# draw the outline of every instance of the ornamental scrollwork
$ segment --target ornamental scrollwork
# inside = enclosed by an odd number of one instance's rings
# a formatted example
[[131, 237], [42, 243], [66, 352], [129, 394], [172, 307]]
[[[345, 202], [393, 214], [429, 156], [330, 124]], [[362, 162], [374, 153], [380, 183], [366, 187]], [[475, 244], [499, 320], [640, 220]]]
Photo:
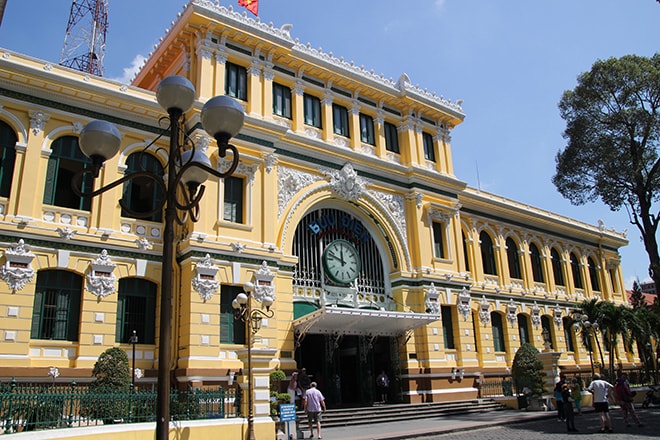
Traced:
[[464, 286], [461, 291], [458, 295], [457, 305], [457, 309], [463, 317], [466, 322], [468, 318], [470, 313], [470, 306], [471, 298], [470, 294]]
[[486, 300], [485, 296], [482, 296], [482, 300], [480, 304], [479, 318], [480, 322], [484, 324], [485, 325], [490, 323], [491, 322], [490, 311], [490, 303]]
[[346, 200], [355, 201], [359, 199], [365, 191], [366, 185], [367, 182], [357, 174], [351, 163], [346, 163], [342, 169], [337, 171], [327, 172], [325, 173], [329, 181], [331, 190], [339, 197]]
[[270, 269], [266, 261], [262, 261], [260, 268], [254, 273], [255, 286], [253, 294], [252, 294], [255, 299], [261, 303], [263, 302], [264, 298], [268, 297], [275, 301], [276, 297], [275, 297], [273, 281], [275, 274]]

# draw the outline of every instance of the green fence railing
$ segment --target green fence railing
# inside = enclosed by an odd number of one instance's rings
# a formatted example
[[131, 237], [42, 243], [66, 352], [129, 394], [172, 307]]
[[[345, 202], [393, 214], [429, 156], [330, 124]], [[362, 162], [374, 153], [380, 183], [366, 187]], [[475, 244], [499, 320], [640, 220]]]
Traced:
[[[79, 386], [74, 382], [69, 385], [56, 384], [48, 385], [20, 384], [13, 380], [9, 383], [0, 384], [0, 432], [8, 433], [118, 423], [130, 423], [155, 421], [157, 393], [151, 389], [137, 389], [132, 392], [128, 389], [124, 392], [91, 392], [88, 386]], [[219, 387], [212, 389], [204, 389], [190, 388], [184, 391], [172, 390], [170, 396], [170, 411], [172, 420], [190, 420], [237, 417], [240, 406], [233, 389], [227, 390]]]

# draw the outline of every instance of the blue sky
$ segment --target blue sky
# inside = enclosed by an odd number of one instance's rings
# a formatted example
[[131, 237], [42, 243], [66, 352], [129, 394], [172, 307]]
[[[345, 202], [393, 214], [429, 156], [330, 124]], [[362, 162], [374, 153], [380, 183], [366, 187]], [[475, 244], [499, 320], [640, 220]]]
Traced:
[[[456, 176], [474, 187], [592, 224], [602, 220], [606, 227], [628, 232], [629, 245], [621, 250], [626, 285], [629, 289], [634, 278], [647, 279], [648, 258], [639, 238], [638, 230], [629, 223], [626, 211], [612, 212], [601, 203], [573, 206], [557, 192], [552, 182], [555, 153], [566, 144], [562, 136], [565, 125], [556, 108], [564, 90], [575, 88], [578, 74], [590, 69], [595, 60], [631, 54], [650, 56], [658, 51], [660, 6], [655, 0], [459, 0], [376, 1], [260, 0], [260, 20], [277, 26], [292, 24], [291, 37], [396, 80], [405, 71], [413, 83], [454, 101], [462, 98], [467, 119], [452, 132], [452, 148]], [[110, 15], [105, 60], [105, 77], [118, 79], [131, 76], [131, 68], [137, 60], [148, 55], [186, 2], [182, 0], [109, 0]], [[0, 46], [52, 62], [59, 62], [71, 0], [8, 0], [0, 31]], [[224, 0], [219, 3], [242, 11], [237, 2]]]

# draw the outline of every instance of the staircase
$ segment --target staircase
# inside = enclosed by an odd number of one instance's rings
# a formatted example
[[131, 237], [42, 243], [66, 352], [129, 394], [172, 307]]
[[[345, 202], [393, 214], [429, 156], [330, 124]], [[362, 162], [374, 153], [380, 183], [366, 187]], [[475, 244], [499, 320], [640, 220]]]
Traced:
[[[503, 410], [508, 408], [490, 399], [475, 399], [473, 400], [414, 404], [378, 404], [368, 407], [331, 409], [323, 413], [322, 424], [324, 428], [399, 421], [440, 417], [444, 415], [479, 413]], [[309, 429], [306, 414], [298, 410], [297, 417], [299, 428], [304, 430]]]

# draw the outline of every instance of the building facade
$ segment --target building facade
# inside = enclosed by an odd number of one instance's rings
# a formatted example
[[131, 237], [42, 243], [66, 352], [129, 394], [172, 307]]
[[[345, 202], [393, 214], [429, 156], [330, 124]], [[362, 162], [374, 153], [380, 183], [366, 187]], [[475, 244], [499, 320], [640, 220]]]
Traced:
[[[450, 132], [465, 118], [460, 104], [415, 87], [404, 73], [396, 82], [293, 39], [290, 26], [274, 27], [210, 1], [195, 0], [186, 6], [130, 85], [89, 75], [0, 48], [0, 119], [2, 163], [0, 169], [0, 277], [0, 380], [46, 381], [50, 367], [58, 367], [61, 380], [89, 381], [96, 358], [110, 346], [132, 350], [129, 337], [136, 330], [136, 367], [145, 371], [137, 386], [152, 386], [159, 362], [168, 362], [177, 387], [227, 384], [245, 371], [245, 325], [234, 319], [231, 303], [247, 281], [256, 282], [258, 295], [274, 296], [274, 318], [263, 320], [252, 351], [261, 374], [277, 367], [288, 373], [303, 366], [312, 374], [332, 405], [364, 404], [376, 400], [375, 378], [382, 369], [392, 378], [391, 399], [407, 402], [454, 400], [477, 397], [481, 379], [506, 375], [518, 347], [524, 342], [562, 353], [558, 364], [568, 371], [589, 369], [590, 357], [571, 328], [570, 311], [575, 304], [589, 298], [626, 301], [618, 248], [627, 244], [625, 235], [598, 225], [590, 225], [473, 188], [454, 175]], [[231, 178], [207, 180], [198, 222], [185, 221], [177, 230], [171, 323], [159, 323], [163, 217], [159, 212], [146, 219], [134, 219], [118, 200], [135, 210], [149, 211], [161, 194], [149, 182], [134, 180], [88, 200], [72, 192], [71, 179], [89, 162], [78, 149], [79, 130], [92, 119], [114, 122], [122, 136], [120, 155], [106, 162], [97, 180], [81, 183], [96, 188], [139, 170], [164, 171], [168, 138], [154, 94], [160, 80], [171, 75], [185, 76], [196, 86], [196, 104], [186, 115], [186, 134], [219, 171], [226, 165], [199, 123], [200, 109], [210, 97], [228, 94], [242, 104], [246, 114], [245, 128], [232, 141], [240, 152], [240, 164]], [[172, 359], [157, 359], [160, 343], [171, 343]], [[172, 340], [158, 341], [159, 325], [171, 325]], [[626, 366], [636, 359], [620, 349], [617, 360]]]

